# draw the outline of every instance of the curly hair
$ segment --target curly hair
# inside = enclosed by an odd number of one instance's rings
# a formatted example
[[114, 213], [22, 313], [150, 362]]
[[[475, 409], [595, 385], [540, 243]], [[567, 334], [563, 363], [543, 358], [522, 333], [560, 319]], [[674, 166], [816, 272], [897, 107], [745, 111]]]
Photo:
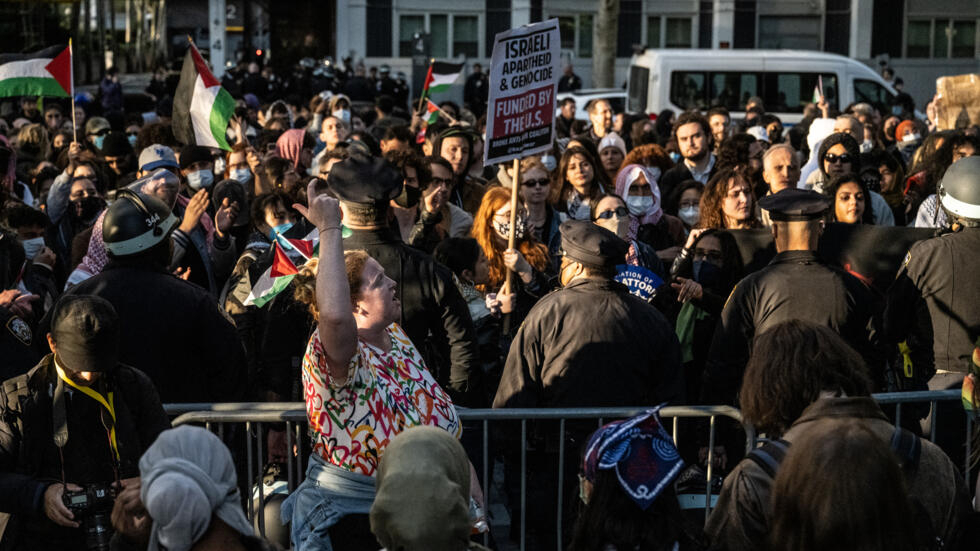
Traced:
[[740, 393], [740, 404], [744, 418], [761, 431], [782, 433], [801, 415], [804, 409], [821, 397], [821, 392], [827, 391], [846, 396], [870, 396], [872, 385], [864, 360], [837, 333], [827, 327], [800, 320], [791, 320], [779, 324], [756, 336], [753, 342], [752, 354], [747, 364]]
[[[487, 292], [498, 289], [505, 281], [507, 270], [502, 256], [507, 244], [500, 245], [501, 239], [492, 225], [494, 214], [501, 208], [509, 203], [511, 199], [511, 190], [500, 187], [492, 187], [484, 195], [480, 206], [476, 214], [470, 235], [477, 240], [484, 252], [489, 262], [489, 272], [488, 283], [477, 288], [482, 292]], [[547, 247], [536, 240], [530, 232], [525, 232], [524, 237], [516, 244], [516, 248], [525, 258], [532, 268], [540, 272], [545, 271], [551, 263]]]
[[[296, 301], [307, 306], [314, 319], [318, 318], [318, 308], [316, 294], [316, 280], [319, 258], [314, 257], [304, 263], [300, 268], [292, 283], [294, 288], [294, 297]], [[361, 297], [361, 282], [364, 266], [371, 257], [363, 250], [344, 251], [345, 269], [351, 297], [352, 308]]]
[[651, 143], [634, 147], [626, 156], [619, 170], [631, 164], [637, 164], [649, 167], [655, 166], [659, 168], [662, 174], [666, 172], [674, 166], [669, 155], [665, 149], [659, 145]]
[[[756, 204], [756, 199], [752, 186], [751, 180], [739, 169], [730, 167], [716, 172], [705, 187], [705, 190], [701, 197], [699, 207], [700, 217], [697, 228], [706, 228], [723, 229], [727, 228], [723, 208], [724, 201], [729, 190], [738, 183], [743, 183], [748, 187], [753, 206]], [[753, 218], [750, 222], [751, 227], [759, 227], [759, 221]]]
[[429, 163], [424, 161], [423, 157], [413, 150], [391, 150], [384, 154], [384, 158], [405, 176], [405, 168], [415, 168], [418, 183], [421, 190], [425, 190], [428, 186], [431, 180], [431, 171]]
[[719, 171], [724, 168], [747, 167], [749, 163], [749, 151], [751, 144], [757, 141], [754, 137], [748, 134], [736, 134], [722, 140], [718, 149], [716, 166]]

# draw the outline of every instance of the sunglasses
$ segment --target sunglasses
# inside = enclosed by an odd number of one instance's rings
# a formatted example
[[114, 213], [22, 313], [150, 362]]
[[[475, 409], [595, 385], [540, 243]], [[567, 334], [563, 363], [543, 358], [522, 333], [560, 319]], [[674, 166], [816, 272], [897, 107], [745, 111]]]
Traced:
[[852, 162], [852, 157], [848, 154], [837, 155], [831, 154], [827, 154], [824, 158], [825, 161], [832, 164], [839, 162], [843, 164]]
[[608, 210], [597, 214], [597, 219], [609, 219], [615, 216], [619, 218], [622, 218], [628, 215], [628, 209], [625, 207], [619, 207], [613, 210]]
[[89, 135], [99, 136], [103, 136], [108, 134], [109, 133], [109, 129], [102, 129], [95, 132], [89, 133]]
[[532, 187], [545, 187], [550, 185], [550, 181], [547, 179], [538, 179], [536, 180], [531, 180], [523, 182], [522, 181], [522, 185], [529, 188]]
[[127, 132], [126, 135], [129, 136], [138, 136], [138, 132]]

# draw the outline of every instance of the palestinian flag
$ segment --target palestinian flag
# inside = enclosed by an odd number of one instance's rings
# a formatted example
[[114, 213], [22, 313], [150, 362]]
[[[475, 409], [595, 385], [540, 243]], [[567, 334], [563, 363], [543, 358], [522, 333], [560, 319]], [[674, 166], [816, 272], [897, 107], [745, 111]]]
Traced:
[[177, 140], [184, 143], [231, 150], [226, 138], [227, 127], [235, 109], [235, 101], [228, 92], [221, 87], [219, 82], [210, 71], [196, 47], [191, 44], [185, 57], [173, 105], [173, 131]]
[[66, 49], [56, 45], [32, 54], [23, 55], [11, 54], [0, 55], [0, 97], [27, 96], [71, 97], [73, 89], [73, 74], [71, 44]]
[[426, 100], [426, 107], [427, 113], [423, 115], [425, 124], [428, 125], [434, 124], [438, 120], [440, 112], [439, 107], [429, 100]]
[[[249, 294], [242, 302], [246, 306], [252, 305], [261, 308], [288, 287], [299, 270], [290, 253], [291, 250], [299, 262], [317, 255], [318, 233], [314, 228], [309, 234], [300, 238], [289, 237], [290, 231], [278, 236], [268, 253], [254, 263], [250, 269], [249, 277], [254, 283]], [[258, 273], [262, 266], [268, 266], [265, 270]]]
[[450, 87], [457, 79], [461, 73], [463, 68], [463, 64], [456, 64], [441, 62], [432, 62], [429, 67], [422, 93], [424, 98], [431, 93], [436, 93], [448, 91]]
[[812, 101], [815, 105], [816, 104], [820, 103], [824, 95], [823, 90], [822, 79], [822, 75], [818, 75], [818, 82], [814, 89]]

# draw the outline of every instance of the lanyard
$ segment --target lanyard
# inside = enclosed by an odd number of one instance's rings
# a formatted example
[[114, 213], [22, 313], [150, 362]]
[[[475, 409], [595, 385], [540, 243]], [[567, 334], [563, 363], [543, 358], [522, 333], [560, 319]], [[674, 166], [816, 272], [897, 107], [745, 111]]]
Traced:
[[121, 461], [121, 457], [118, 448], [115, 425], [116, 423], [116, 416], [114, 408], [114, 396], [112, 390], [108, 394], [108, 400], [92, 388], [79, 385], [67, 377], [60, 365], [59, 366], [56, 361], [55, 366], [58, 375], [61, 380], [70, 386], [97, 401], [109, 412], [112, 420], [112, 425], [109, 432], [110, 445], [117, 461]]

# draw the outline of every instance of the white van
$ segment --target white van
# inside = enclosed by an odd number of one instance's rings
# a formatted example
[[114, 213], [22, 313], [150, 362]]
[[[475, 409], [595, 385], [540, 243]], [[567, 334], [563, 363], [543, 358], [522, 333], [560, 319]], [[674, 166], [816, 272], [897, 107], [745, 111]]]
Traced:
[[777, 115], [784, 124], [795, 124], [801, 120], [804, 105], [812, 101], [815, 87], [822, 81], [825, 96], [833, 108], [841, 110], [855, 102], [866, 102], [876, 106], [883, 115], [889, 113], [896, 91], [868, 66], [844, 56], [813, 51], [773, 50], [649, 49], [632, 57], [628, 75], [628, 110], [632, 112], [658, 113], [665, 109], [672, 109], [677, 113], [690, 109], [706, 110], [717, 105], [726, 107], [734, 119], [743, 117], [746, 100], [754, 95], [762, 98], [767, 112]]

